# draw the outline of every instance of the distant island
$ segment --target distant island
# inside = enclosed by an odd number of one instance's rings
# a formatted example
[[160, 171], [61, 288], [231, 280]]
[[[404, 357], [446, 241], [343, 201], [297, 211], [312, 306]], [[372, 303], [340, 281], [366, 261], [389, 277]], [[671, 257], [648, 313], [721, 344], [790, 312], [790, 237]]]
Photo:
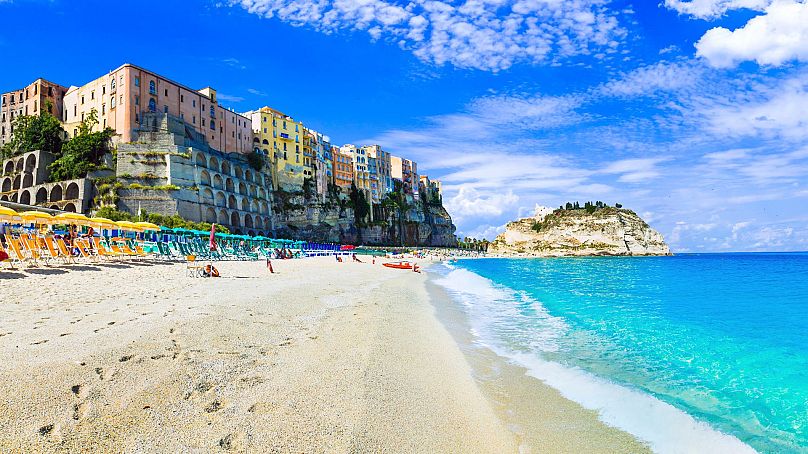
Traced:
[[538, 207], [533, 217], [520, 219], [507, 224], [506, 230], [493, 241], [487, 250], [491, 253], [512, 256], [557, 257], [565, 256], [649, 256], [672, 255], [661, 234], [652, 228], [632, 210], [626, 209], [619, 204], [609, 206], [602, 202], [587, 202], [582, 206], [576, 201], [557, 208]]

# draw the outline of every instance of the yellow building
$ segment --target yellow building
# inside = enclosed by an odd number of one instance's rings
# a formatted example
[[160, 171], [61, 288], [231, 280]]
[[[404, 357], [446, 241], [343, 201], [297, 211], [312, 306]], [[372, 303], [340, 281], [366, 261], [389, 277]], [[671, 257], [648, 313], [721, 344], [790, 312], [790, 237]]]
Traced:
[[279, 111], [268, 107], [263, 107], [258, 110], [247, 112], [243, 115], [252, 120], [254, 149], [266, 155], [269, 162], [273, 169], [273, 185], [275, 190], [298, 191], [302, 189], [305, 174], [303, 150], [303, 141], [305, 129], [302, 123]]

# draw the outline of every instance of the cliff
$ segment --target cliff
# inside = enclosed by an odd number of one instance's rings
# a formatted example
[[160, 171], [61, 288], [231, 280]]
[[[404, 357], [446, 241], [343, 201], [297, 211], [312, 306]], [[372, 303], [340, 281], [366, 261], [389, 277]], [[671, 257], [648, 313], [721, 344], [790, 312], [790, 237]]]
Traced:
[[546, 257], [569, 256], [630, 256], [671, 255], [670, 250], [660, 233], [650, 227], [647, 223], [631, 210], [611, 207], [605, 207], [592, 210], [552, 210], [544, 208], [538, 209], [534, 217], [521, 219], [507, 224], [505, 232], [499, 235], [489, 248], [489, 252], [507, 255]]

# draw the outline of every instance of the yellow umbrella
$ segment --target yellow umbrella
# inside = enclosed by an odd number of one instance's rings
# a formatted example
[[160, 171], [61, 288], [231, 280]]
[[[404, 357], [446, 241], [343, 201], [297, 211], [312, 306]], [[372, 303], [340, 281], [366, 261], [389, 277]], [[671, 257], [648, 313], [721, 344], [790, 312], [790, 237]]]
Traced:
[[158, 225], [148, 222], [136, 222], [135, 225], [145, 230], [160, 231], [161, 229]]
[[42, 212], [34, 211], [27, 211], [19, 214], [23, 221], [28, 221], [32, 222], [36, 224], [51, 224], [54, 222], [54, 218], [50, 214]]
[[82, 223], [86, 223], [91, 220], [84, 215], [79, 213], [62, 213], [55, 216], [54, 215], [54, 219], [60, 221], [64, 221], [64, 223], [75, 223], [73, 222]]
[[0, 206], [0, 220], [15, 221], [20, 221], [21, 219], [18, 213], [13, 209], [2, 206]]
[[141, 231], [144, 229], [143, 228], [130, 221], [119, 221], [115, 224], [123, 230], [134, 231]]
[[106, 218], [98, 217], [93, 217], [95, 218], [90, 218], [88, 222], [93, 225], [97, 226], [100, 228], [113, 228], [117, 227], [116, 222]]

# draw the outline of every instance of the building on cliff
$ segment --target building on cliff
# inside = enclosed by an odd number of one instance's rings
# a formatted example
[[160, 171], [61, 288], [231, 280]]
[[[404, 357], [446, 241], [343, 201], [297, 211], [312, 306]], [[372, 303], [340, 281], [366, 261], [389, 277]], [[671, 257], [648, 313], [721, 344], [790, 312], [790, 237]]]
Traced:
[[394, 156], [391, 157], [392, 173], [392, 178], [401, 182], [404, 193], [412, 196], [417, 199], [418, 197], [418, 184], [419, 178], [417, 172], [417, 163], [408, 159]]
[[274, 189], [279, 190], [294, 191], [302, 188], [304, 177], [304, 163], [302, 154], [303, 136], [305, 129], [302, 123], [275, 109], [265, 106], [260, 109], [244, 113], [252, 122], [254, 148], [263, 151], [269, 159], [272, 170]]
[[209, 87], [199, 90], [193, 89], [132, 64], [125, 64], [84, 85], [70, 87], [64, 97], [62, 115], [65, 129], [70, 136], [76, 136], [81, 121], [94, 109], [98, 116], [99, 128], [112, 128], [115, 132], [114, 143], [130, 143], [134, 141], [138, 130], [142, 128], [145, 114], [163, 113], [185, 121], [185, 127], [205, 137], [209, 147], [222, 152], [249, 153], [252, 149], [252, 128], [250, 119], [219, 105], [215, 90]]
[[0, 146], [10, 142], [14, 129], [14, 119], [20, 116], [29, 115], [37, 115], [44, 110], [53, 115], [59, 120], [63, 120], [62, 114], [63, 110], [63, 101], [67, 88], [55, 83], [40, 78], [23, 88], [4, 93], [0, 97]]
[[2, 169], [0, 173], [0, 200], [61, 210], [81, 213], [87, 211], [91, 206], [94, 194], [92, 181], [86, 178], [57, 182], [50, 182], [48, 166], [56, 159], [51, 153], [37, 150], [25, 153], [2, 161]]

